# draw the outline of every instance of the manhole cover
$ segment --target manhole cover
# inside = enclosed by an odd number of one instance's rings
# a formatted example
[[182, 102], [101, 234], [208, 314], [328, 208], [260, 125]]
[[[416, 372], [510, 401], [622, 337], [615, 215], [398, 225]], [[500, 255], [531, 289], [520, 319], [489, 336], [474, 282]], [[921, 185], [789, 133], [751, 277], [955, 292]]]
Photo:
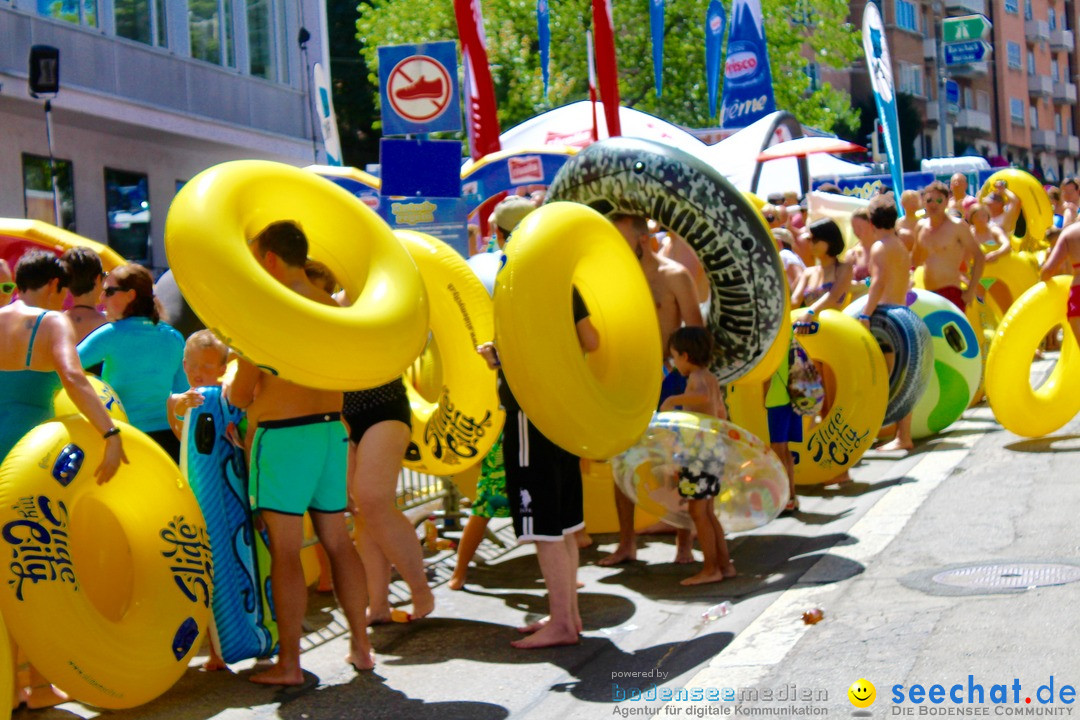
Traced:
[[1080, 580], [1080, 566], [1049, 563], [1013, 563], [1007, 564], [979, 565], [950, 569], [933, 575], [932, 580], [937, 583], [960, 588], [977, 588], [1001, 590], [1016, 589], [1024, 589], [1036, 587], [1060, 585]]

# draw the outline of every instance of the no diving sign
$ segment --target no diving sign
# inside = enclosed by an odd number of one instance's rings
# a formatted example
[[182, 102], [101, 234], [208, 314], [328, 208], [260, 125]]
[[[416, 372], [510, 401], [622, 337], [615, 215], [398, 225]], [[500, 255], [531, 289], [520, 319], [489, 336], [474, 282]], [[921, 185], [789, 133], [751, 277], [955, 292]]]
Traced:
[[420, 134], [441, 131], [457, 131], [461, 129], [460, 102], [457, 90], [457, 69], [456, 42], [442, 42], [412, 45], [387, 46], [378, 48], [382, 124], [384, 135]]

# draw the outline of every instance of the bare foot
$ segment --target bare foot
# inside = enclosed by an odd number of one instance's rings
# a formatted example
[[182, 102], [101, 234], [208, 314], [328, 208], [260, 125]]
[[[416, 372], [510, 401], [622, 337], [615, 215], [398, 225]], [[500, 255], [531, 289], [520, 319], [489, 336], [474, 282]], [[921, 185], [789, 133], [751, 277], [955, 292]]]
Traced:
[[458, 591], [463, 589], [466, 583], [466, 576], [464, 572], [459, 575], [457, 572], [454, 572], [450, 580], [448, 581], [447, 586], [450, 590]]
[[589, 548], [593, 543], [591, 536], [583, 529], [575, 532], [575, 540], [579, 549]]
[[64, 693], [56, 689], [50, 683], [29, 688], [25, 696], [26, 705], [30, 709], [41, 709], [55, 706], [68, 701], [69, 697]]
[[724, 581], [726, 576], [721, 570], [707, 571], [703, 570], [697, 574], [682, 580], [680, 584], [684, 586], [691, 586]]
[[735, 567], [733, 563], [729, 563], [723, 570], [722, 574], [725, 579], [733, 578], [737, 576], [737, 572]]
[[678, 548], [674, 560], [675, 564], [689, 564], [695, 562], [695, 560], [691, 548]]
[[386, 624], [393, 621], [392, 614], [390, 608], [376, 610], [373, 608], [369, 607], [367, 611], [367, 626], [371, 627], [377, 625]]
[[435, 599], [433, 594], [430, 589], [425, 585], [419, 592], [413, 595], [413, 604], [412, 608], [411, 619], [416, 620], [427, 616], [434, 610], [435, 604]]
[[909, 451], [913, 449], [913, 443], [909, 442], [905, 443], [897, 439], [875, 448], [875, 451], [883, 452], [898, 451]]
[[619, 546], [616, 550], [606, 557], [597, 561], [597, 565], [608, 567], [620, 564], [626, 562], [631, 562], [636, 560], [636, 547], [626, 548]]
[[215, 672], [228, 670], [228, 667], [221, 657], [211, 656], [207, 661], [198, 668], [200, 671], [207, 672]]
[[274, 664], [271, 668], [264, 672], [249, 676], [250, 681], [257, 684], [288, 686], [295, 686], [302, 685], [304, 681], [303, 674], [299, 667], [292, 669], [286, 668], [278, 664]]
[[374, 653], [366, 634], [361, 637], [353, 637], [351, 642], [350, 653], [345, 660], [359, 672], [371, 670], [375, 667], [375, 660]]
[[579, 642], [578, 632], [573, 627], [563, 623], [557, 624], [548, 622], [535, 632], [527, 637], [510, 643], [513, 647], [521, 649], [531, 649], [560, 646], [573, 645]]

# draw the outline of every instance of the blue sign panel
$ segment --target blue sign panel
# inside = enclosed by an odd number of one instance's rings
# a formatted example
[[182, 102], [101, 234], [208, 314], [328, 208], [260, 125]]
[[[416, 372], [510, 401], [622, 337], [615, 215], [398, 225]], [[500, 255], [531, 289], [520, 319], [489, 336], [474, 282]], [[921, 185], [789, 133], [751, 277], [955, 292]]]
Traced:
[[989, 44], [981, 40], [976, 40], [956, 43], [944, 44], [945, 62], [947, 66], [980, 62], [987, 58], [991, 49]]
[[441, 140], [437, 141], [382, 138], [380, 144], [381, 195], [457, 197], [461, 194], [460, 170], [462, 162], [462, 142], [453, 140]]
[[460, 99], [457, 84], [457, 65], [456, 42], [441, 42], [411, 45], [386, 46], [378, 48], [381, 115], [384, 135], [422, 134], [439, 131], [459, 131], [461, 127]]
[[395, 229], [406, 229], [429, 234], [445, 242], [466, 258], [469, 257], [467, 219], [468, 212], [465, 200], [461, 198], [419, 197], [397, 198], [383, 197], [379, 210], [380, 215]]

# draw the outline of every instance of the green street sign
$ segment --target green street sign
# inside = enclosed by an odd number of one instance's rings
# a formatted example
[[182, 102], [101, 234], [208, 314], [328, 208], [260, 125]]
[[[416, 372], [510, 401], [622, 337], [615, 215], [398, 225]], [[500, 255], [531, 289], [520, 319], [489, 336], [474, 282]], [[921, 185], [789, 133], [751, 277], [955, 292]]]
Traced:
[[945, 18], [942, 25], [943, 31], [943, 43], [950, 43], [988, 39], [992, 25], [989, 19], [980, 14]]

